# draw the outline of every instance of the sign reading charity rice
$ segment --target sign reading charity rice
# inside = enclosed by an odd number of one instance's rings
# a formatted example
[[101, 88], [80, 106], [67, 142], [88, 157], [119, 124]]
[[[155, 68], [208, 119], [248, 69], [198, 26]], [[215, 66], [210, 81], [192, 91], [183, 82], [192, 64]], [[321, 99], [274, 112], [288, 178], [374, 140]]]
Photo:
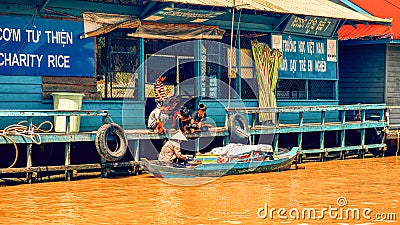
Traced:
[[23, 17], [1, 16], [0, 23], [0, 73], [6, 75], [36, 75], [59, 76], [94, 76], [94, 42], [92, 38], [80, 40], [79, 36], [83, 31], [83, 23], [76, 21], [54, 20], [31, 17]]

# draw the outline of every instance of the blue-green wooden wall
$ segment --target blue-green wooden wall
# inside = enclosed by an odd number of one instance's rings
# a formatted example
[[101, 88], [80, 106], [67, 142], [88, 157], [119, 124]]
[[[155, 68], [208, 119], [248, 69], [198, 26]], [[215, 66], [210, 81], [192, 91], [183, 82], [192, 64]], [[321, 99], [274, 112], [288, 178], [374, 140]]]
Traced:
[[[42, 100], [42, 76], [12, 76], [0, 75], [0, 110], [46, 110], [53, 109], [53, 101], [49, 100]], [[122, 125], [127, 129], [143, 129], [145, 125], [144, 120], [144, 103], [140, 101], [105, 100], [104, 100], [83, 100], [82, 107], [83, 110], [108, 110], [114, 122]], [[102, 121], [100, 117], [81, 117], [81, 131], [97, 130]], [[23, 117], [17, 117], [13, 118], [0, 118], [0, 129], [4, 129], [6, 126], [14, 124], [27, 119]], [[35, 118], [33, 122], [37, 125], [46, 120], [54, 121], [52, 117], [46, 118]]]
[[386, 44], [372, 44], [368, 45], [357, 45], [339, 46], [339, 102], [341, 105], [362, 103], [366, 104], [385, 103], [385, 84], [386, 62]]
[[[10, 76], [0, 75], [0, 96], [3, 96], [0, 100], [0, 110], [44, 110], [53, 109], [53, 101], [49, 100], [42, 100], [42, 80], [40, 76]], [[143, 101], [103, 100], [83, 100], [82, 110], [108, 110], [114, 122], [123, 125], [125, 129], [142, 129], [146, 128], [144, 110], [145, 106]], [[222, 100], [203, 100], [202, 102], [206, 103], [208, 107], [207, 114], [216, 126], [225, 126], [226, 114], [225, 108], [229, 105], [227, 99]], [[294, 101], [278, 101], [278, 106], [294, 106], [329, 105], [337, 105], [337, 101], [320, 101], [316, 102], [304, 101], [292, 102]], [[101, 117], [81, 117], [81, 131], [97, 130], [101, 123]], [[257, 107], [258, 103], [256, 99], [242, 100], [237, 100], [233, 99], [230, 103], [230, 107]], [[27, 118], [2, 118], [0, 124], [0, 129], [12, 124], [14, 124]], [[281, 120], [287, 123], [296, 123], [298, 120], [298, 114], [286, 114], [281, 116]], [[337, 114], [334, 113], [327, 113], [327, 121], [337, 120]], [[54, 118], [37, 118], [33, 121], [36, 125], [45, 120], [51, 120]], [[313, 120], [316, 116], [310, 113], [305, 115], [305, 121]]]

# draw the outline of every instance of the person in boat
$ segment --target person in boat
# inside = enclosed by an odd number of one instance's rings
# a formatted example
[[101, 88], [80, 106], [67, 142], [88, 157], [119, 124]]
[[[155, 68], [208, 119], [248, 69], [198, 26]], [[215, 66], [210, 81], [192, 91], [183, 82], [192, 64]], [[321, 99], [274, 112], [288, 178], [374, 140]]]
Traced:
[[160, 107], [165, 104], [164, 103], [166, 99], [166, 95], [164, 87], [164, 83], [166, 79], [166, 75], [165, 74], [161, 74], [156, 80], [154, 84], [155, 101], [157, 108], [161, 108]]
[[168, 111], [169, 106], [161, 106], [158, 108], [157, 106], [150, 114], [148, 120], [148, 128], [153, 129], [151, 130], [157, 131], [158, 134], [164, 134], [165, 130], [164, 125], [167, 120], [168, 120], [168, 116], [166, 113], [167, 109]]
[[207, 107], [205, 104], [201, 103], [198, 106], [198, 110], [193, 113], [191, 119], [190, 130], [193, 134], [193, 132], [206, 131], [208, 130], [208, 128], [212, 127], [211, 125], [206, 123], [206, 113]]
[[185, 161], [189, 158], [181, 153], [180, 143], [183, 141], [187, 141], [186, 137], [184, 135], [181, 131], [179, 131], [171, 137], [163, 146], [158, 156], [158, 160], [163, 162], [170, 163], [178, 163], [181, 161]]
[[178, 130], [181, 130], [184, 134], [189, 133], [189, 125], [191, 124], [191, 120], [190, 111], [186, 106], [182, 106], [180, 110], [176, 114], [174, 124], [174, 128]]

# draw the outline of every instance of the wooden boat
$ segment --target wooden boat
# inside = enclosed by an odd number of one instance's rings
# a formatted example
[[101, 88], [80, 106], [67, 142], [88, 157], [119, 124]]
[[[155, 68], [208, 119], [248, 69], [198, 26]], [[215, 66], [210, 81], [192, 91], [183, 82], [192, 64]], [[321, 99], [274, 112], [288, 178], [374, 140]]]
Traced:
[[209, 177], [218, 177], [226, 175], [231, 175], [251, 173], [258, 173], [276, 171], [285, 170], [289, 169], [297, 155], [298, 147], [294, 147], [288, 152], [276, 155], [273, 160], [263, 160], [259, 161], [253, 160], [219, 163], [213, 163], [201, 164], [193, 166], [186, 166], [174, 164], [168, 164], [155, 160], [149, 160], [145, 158], [141, 158], [143, 168], [150, 174], [157, 178], [186, 178]]

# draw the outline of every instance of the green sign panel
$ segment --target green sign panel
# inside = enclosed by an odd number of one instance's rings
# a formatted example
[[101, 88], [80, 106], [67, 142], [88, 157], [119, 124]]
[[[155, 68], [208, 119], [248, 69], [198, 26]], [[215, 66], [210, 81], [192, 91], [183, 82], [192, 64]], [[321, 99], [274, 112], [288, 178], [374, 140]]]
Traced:
[[310, 35], [320, 36], [331, 37], [335, 31], [339, 22], [340, 21], [334, 19], [317, 17], [309, 16], [300, 17], [296, 16], [292, 16], [289, 21], [284, 30], [285, 33], [290, 33]]
[[199, 10], [194, 10], [182, 8], [178, 8], [166, 7], [162, 9], [143, 19], [145, 21], [169, 22], [178, 23], [201, 23], [226, 13], [226, 12], [217, 11]]

